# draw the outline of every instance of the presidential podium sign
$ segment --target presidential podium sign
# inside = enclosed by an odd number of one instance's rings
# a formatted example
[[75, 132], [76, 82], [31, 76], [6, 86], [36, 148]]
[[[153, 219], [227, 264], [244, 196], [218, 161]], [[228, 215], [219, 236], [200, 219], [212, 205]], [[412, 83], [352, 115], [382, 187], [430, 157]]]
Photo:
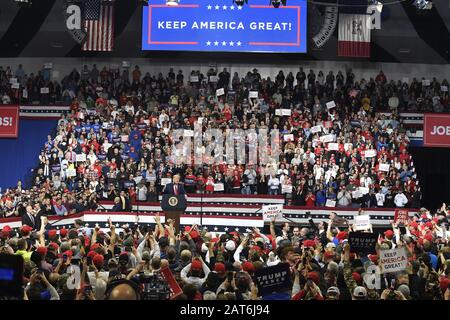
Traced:
[[166, 221], [170, 219], [174, 220], [174, 227], [177, 233], [180, 229], [180, 217], [185, 211], [187, 207], [187, 203], [185, 195], [179, 195], [165, 194], [162, 196], [161, 207], [165, 214]]

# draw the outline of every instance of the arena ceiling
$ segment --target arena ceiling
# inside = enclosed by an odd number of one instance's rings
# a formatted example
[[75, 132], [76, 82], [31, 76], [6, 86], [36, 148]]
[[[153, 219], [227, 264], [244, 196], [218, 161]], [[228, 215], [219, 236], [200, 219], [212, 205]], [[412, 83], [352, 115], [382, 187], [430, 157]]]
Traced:
[[[278, 63], [279, 59], [288, 60], [341, 60], [337, 56], [337, 28], [328, 42], [321, 48], [316, 48], [311, 39], [323, 20], [323, 6], [316, 3], [338, 2], [344, 4], [350, 1], [367, 1], [365, 0], [317, 0], [309, 4], [308, 17], [309, 41], [307, 54], [258, 54], [206, 53], [202, 54], [177, 52], [141, 52], [141, 30], [142, 10], [137, 0], [116, 0], [115, 35], [115, 50], [110, 53], [83, 53], [66, 30], [63, 9], [65, 0], [44, 0], [34, 1], [32, 8], [21, 8], [12, 0], [0, 0], [0, 57], [145, 57], [159, 59], [177, 58], [192, 61], [209, 59], [233, 61], [240, 61], [256, 57], [259, 62]], [[414, 0], [408, 0], [389, 5], [394, 0], [378, 0], [384, 4], [380, 30], [372, 30], [372, 48], [370, 61], [445, 64], [450, 63], [450, 0], [434, 0], [433, 10], [418, 10], [411, 4]]]

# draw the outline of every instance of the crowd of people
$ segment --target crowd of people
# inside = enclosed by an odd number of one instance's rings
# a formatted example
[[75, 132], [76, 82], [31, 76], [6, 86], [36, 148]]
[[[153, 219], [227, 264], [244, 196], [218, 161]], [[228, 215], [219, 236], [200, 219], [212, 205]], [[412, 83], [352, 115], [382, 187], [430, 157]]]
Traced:
[[[379, 235], [374, 252], [366, 253], [355, 251], [348, 240], [356, 227], [333, 212], [328, 219], [317, 223], [310, 219], [307, 226], [280, 224], [274, 219], [270, 224], [270, 232], [264, 233], [256, 227], [245, 234], [234, 232], [215, 234], [195, 225], [184, 227], [180, 232], [174, 229], [173, 221], [168, 220], [163, 224], [157, 215], [153, 226], [136, 224], [119, 226], [110, 218], [106, 228], [87, 228], [81, 220], [75, 220], [74, 227], [56, 229], [49, 225], [46, 216], [41, 217], [40, 229], [36, 231], [27, 225], [15, 230], [4, 224], [0, 234], [0, 259], [11, 254], [23, 260], [23, 278], [18, 282], [22, 292], [15, 299], [42, 300], [157, 300], [166, 299], [189, 300], [435, 300], [450, 300], [450, 251], [448, 231], [449, 208], [444, 204], [435, 214], [424, 209], [402, 225], [392, 222], [392, 227]], [[393, 273], [383, 269], [382, 251], [403, 248], [408, 260], [404, 268]], [[264, 289], [259, 281], [264, 273], [278, 267], [286, 267], [287, 285], [273, 286], [271, 290]], [[371, 227], [362, 232], [372, 233]]]
[[[155, 75], [143, 74], [138, 66], [131, 70], [98, 69], [95, 65], [90, 69], [85, 65], [81, 71], [74, 70], [59, 83], [52, 81], [48, 69], [27, 75], [21, 66], [14, 72], [9, 68], [0, 68], [1, 89], [4, 103], [14, 101], [9, 79], [13, 78], [35, 96], [28, 95], [29, 102], [44, 98], [71, 103], [71, 112], [61, 117], [54, 135], [49, 135], [40, 155], [31, 188], [22, 188], [22, 182], [1, 194], [0, 215], [5, 217], [22, 215], [27, 205], [33, 206], [49, 197], [51, 214], [63, 215], [96, 208], [98, 200], [116, 201], [117, 209], [126, 210], [133, 201], [156, 201], [163, 188], [162, 182], [179, 173], [187, 193], [224, 193], [284, 195], [288, 204], [303, 206], [372, 207], [420, 207], [421, 194], [413, 162], [408, 151], [409, 140], [398, 116], [398, 110], [428, 110], [427, 104], [430, 100], [436, 110], [438, 104], [446, 110], [449, 96], [441, 87], [447, 84], [446, 80], [439, 82], [435, 79], [427, 87], [414, 78], [410, 84], [388, 80], [382, 71], [373, 79], [357, 81], [352, 71], [316, 75], [312, 70], [307, 75], [301, 67], [295, 78], [291, 72], [285, 76], [281, 70], [274, 79], [261, 77], [256, 68], [241, 78], [236, 72], [232, 78], [226, 68], [219, 72], [211, 68], [205, 76], [196, 70], [185, 78], [182, 71]], [[281, 155], [278, 162], [265, 164], [233, 163], [228, 160], [211, 165], [194, 165], [190, 163], [174, 163], [174, 147], [182, 146], [184, 141], [173, 141], [170, 134], [176, 129], [192, 130], [200, 118], [202, 129], [256, 129], [279, 130]], [[258, 91], [257, 99], [248, 97], [250, 91]], [[390, 116], [380, 115], [377, 111], [393, 111]], [[37, 88], [48, 87], [50, 92], [42, 94]], [[224, 88], [224, 94], [216, 96], [216, 88]], [[280, 115], [279, 109], [290, 111]], [[205, 147], [194, 152], [205, 152]], [[335, 106], [326, 106], [331, 100]]]
[[[83, 67], [81, 71], [74, 70], [59, 83], [52, 82], [48, 71], [27, 75], [21, 66], [13, 73], [10, 68], [0, 69], [2, 103], [37, 100], [45, 104], [63, 100], [71, 105], [71, 111], [59, 119], [56, 133], [45, 140], [31, 187], [25, 187], [21, 181], [1, 194], [0, 213], [2, 217], [21, 217], [23, 226], [17, 230], [4, 225], [0, 233], [1, 254], [20, 255], [24, 262], [24, 299], [167, 299], [178, 285], [182, 290], [175, 299], [196, 300], [314, 299], [319, 300], [347, 299], [450, 300], [450, 249], [448, 245], [448, 209], [445, 204], [434, 214], [424, 209], [404, 226], [396, 224], [378, 237], [376, 251], [369, 255], [353, 251], [347, 240], [354, 227], [332, 213], [328, 222], [309, 222], [308, 226], [279, 225], [272, 220], [269, 233], [254, 228], [245, 234], [234, 232], [215, 234], [195, 225], [177, 231], [170, 220], [163, 224], [157, 216], [152, 227], [137, 224], [118, 227], [111, 220], [107, 229], [87, 227], [77, 219], [72, 229], [54, 229], [48, 222], [47, 216], [63, 216], [88, 210], [96, 210], [101, 200], [114, 200], [114, 211], [130, 211], [132, 202], [141, 201], [156, 202], [164, 187], [162, 182], [179, 175], [187, 193], [283, 194], [288, 204], [310, 207], [318, 206], [366, 208], [373, 207], [420, 207], [421, 195], [412, 158], [408, 151], [409, 140], [398, 117], [398, 112], [404, 110], [448, 110], [448, 94], [440, 89], [448, 83], [434, 79], [428, 87], [414, 79], [411, 84], [389, 81], [381, 71], [374, 79], [357, 81], [351, 70], [336, 75], [301, 71], [295, 76], [281, 72], [273, 79], [261, 77], [256, 68], [241, 78], [237, 73], [232, 77], [226, 69], [219, 72], [212, 69], [205, 75], [195, 71], [188, 77], [171, 69], [167, 75], [144, 75], [138, 67], [121, 71]], [[279, 129], [280, 161], [266, 165], [223, 162], [212, 164], [174, 163], [172, 146], [183, 145], [183, 141], [172, 141], [170, 132], [176, 129], [192, 130], [201, 117], [202, 129]], [[404, 247], [408, 255], [408, 268], [395, 274], [380, 273], [380, 288], [374, 288], [363, 280], [368, 267], [380, 265], [380, 251]], [[254, 274], [260, 270], [284, 263], [289, 265], [292, 286], [269, 294], [260, 293]], [[80, 267], [80, 282], [76, 288], [71, 286], [74, 267]], [[9, 79], [14, 77], [21, 90], [11, 89]], [[391, 116], [377, 115], [382, 110], [393, 111]], [[250, 98], [249, 91], [258, 91], [257, 98]], [[217, 88], [224, 88], [224, 94], [216, 95]], [[43, 86], [50, 89], [48, 93], [40, 93]], [[288, 113], [277, 113], [278, 109], [289, 109]], [[169, 280], [172, 273], [177, 285]], [[223, 185], [219, 192], [214, 185]]]

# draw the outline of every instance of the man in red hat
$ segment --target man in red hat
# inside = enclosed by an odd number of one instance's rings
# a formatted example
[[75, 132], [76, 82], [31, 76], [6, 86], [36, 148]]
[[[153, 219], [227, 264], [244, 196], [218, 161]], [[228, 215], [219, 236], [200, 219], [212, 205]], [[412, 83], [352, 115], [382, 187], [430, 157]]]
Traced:
[[[183, 281], [187, 284], [193, 284], [199, 289], [206, 279], [210, 271], [209, 267], [204, 262], [201, 257], [193, 259], [191, 263], [181, 270], [180, 276]], [[201, 276], [203, 270], [204, 275], [202, 278]]]

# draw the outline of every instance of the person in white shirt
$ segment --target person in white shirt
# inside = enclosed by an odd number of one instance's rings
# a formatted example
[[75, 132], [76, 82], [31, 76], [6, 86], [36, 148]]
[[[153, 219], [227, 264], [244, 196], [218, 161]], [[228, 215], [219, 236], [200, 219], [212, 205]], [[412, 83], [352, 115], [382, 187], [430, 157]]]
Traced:
[[383, 193], [382, 193], [381, 189], [379, 189], [375, 196], [377, 204], [377, 207], [384, 207], [385, 198], [385, 194]]
[[396, 207], [404, 207], [408, 202], [408, 200], [406, 196], [404, 195], [402, 190], [400, 190], [397, 194], [394, 199], [394, 204], [395, 202]]
[[272, 174], [271, 173], [269, 180], [268, 179], [269, 194], [272, 195], [278, 195], [279, 188], [280, 182], [280, 181], [277, 177]]
[[364, 173], [363, 177], [361, 177], [360, 182], [360, 186], [363, 187], [370, 187], [371, 183], [372, 185], [372, 180], [368, 175], [367, 173]]
[[[199, 290], [203, 284], [206, 280], [210, 270], [203, 260], [199, 257], [198, 259], [193, 258], [192, 262], [185, 267], [181, 271], [180, 276], [184, 283], [191, 284], [195, 285]], [[200, 277], [202, 269], [204, 273], [204, 277]], [[190, 271], [191, 275], [189, 277], [188, 274]]]

